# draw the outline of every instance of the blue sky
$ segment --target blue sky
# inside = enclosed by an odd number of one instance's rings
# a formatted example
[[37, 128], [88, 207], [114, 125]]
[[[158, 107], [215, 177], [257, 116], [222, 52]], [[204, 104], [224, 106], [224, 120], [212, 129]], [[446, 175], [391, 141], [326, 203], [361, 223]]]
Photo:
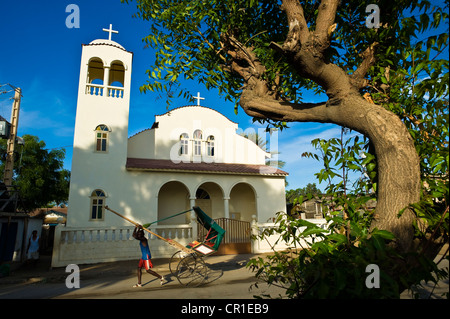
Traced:
[[[107, 33], [101, 30], [112, 24], [114, 30], [118, 30], [120, 34], [113, 34], [112, 39], [134, 53], [131, 92], [129, 127], [129, 136], [151, 126], [155, 115], [167, 112], [165, 100], [158, 99], [157, 94], [140, 94], [139, 87], [147, 81], [145, 71], [149, 68], [155, 54], [149, 49], [144, 49], [143, 37], [148, 35], [149, 25], [143, 21], [132, 16], [136, 11], [134, 2], [123, 4], [118, 0], [64, 0], [44, 1], [26, 0], [28, 1], [0, 1], [0, 28], [2, 36], [0, 51], [0, 84], [9, 83], [22, 89], [23, 96], [20, 110], [18, 136], [29, 134], [37, 136], [46, 143], [48, 149], [66, 148], [65, 168], [71, 169], [72, 149], [82, 44], [86, 44], [95, 39], [108, 37]], [[315, 138], [339, 137], [340, 127], [330, 124], [308, 123], [295, 123], [278, 134], [278, 145], [281, 160], [287, 162], [284, 168], [288, 173], [288, 189], [304, 187], [309, 183], [319, 183], [313, 175], [321, 169], [321, 164], [313, 160], [301, 158], [302, 152], [313, 151], [310, 141]], [[209, 91], [202, 85], [192, 82], [192, 93], [200, 92], [205, 99], [202, 104], [220, 112], [239, 125], [244, 130], [251, 128], [257, 130], [259, 126], [252, 124], [252, 119], [241, 110], [235, 115], [233, 103], [226, 102], [214, 91]], [[66, 28], [67, 15], [66, 8], [71, 3], [78, 5], [80, 12], [80, 28]], [[9, 98], [13, 96], [13, 92], [0, 95], [0, 115], [10, 120], [12, 102]], [[171, 108], [187, 105], [192, 103], [182, 98], [172, 102]], [[315, 101], [312, 95], [309, 102]], [[322, 190], [326, 185], [319, 185]]]

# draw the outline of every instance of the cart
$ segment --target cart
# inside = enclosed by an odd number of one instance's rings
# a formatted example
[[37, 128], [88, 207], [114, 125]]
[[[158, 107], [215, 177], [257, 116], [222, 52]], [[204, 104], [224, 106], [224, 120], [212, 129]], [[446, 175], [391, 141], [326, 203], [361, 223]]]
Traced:
[[[182, 285], [188, 287], [196, 287], [206, 282], [208, 278], [209, 269], [204, 261], [204, 257], [211, 255], [217, 251], [224, 236], [225, 230], [219, 226], [216, 222], [205, 213], [197, 205], [191, 209], [171, 216], [164, 219], [171, 218], [191, 211], [195, 212], [199, 225], [205, 228], [207, 232], [205, 238], [194, 241], [185, 246], [171, 239], [164, 238], [148, 229], [147, 226], [159, 221], [144, 225], [143, 229], [149, 233], [166, 242], [177, 249], [170, 259], [169, 264], [170, 273], [175, 276]], [[139, 227], [139, 224], [105, 206], [106, 209], [123, 218]]]
[[197, 216], [197, 220], [200, 225], [206, 229], [207, 233], [201, 242], [199, 241], [194, 241], [187, 245], [187, 248], [191, 251], [187, 252], [184, 248], [179, 250], [173, 254], [169, 262], [169, 268], [171, 272], [178, 280], [182, 285], [191, 287], [198, 286], [205, 282], [208, 277], [209, 268], [206, 265], [203, 258], [212, 254], [217, 251], [226, 231], [222, 228], [212, 219], [197, 206], [192, 208]]

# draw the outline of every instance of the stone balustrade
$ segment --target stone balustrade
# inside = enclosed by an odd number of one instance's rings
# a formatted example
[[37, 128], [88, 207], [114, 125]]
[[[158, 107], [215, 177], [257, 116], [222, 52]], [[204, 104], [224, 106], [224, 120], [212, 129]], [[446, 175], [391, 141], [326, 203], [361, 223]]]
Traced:
[[[140, 251], [138, 243], [132, 236], [134, 227], [87, 228], [74, 228], [59, 226], [55, 228], [54, 246], [52, 260], [52, 267], [61, 267], [70, 264], [85, 264], [123, 260], [140, 259]], [[153, 226], [150, 230], [155, 233], [164, 238], [172, 239], [185, 246], [192, 241], [192, 228], [190, 224], [182, 225]], [[147, 237], [153, 258], [166, 258], [171, 257], [176, 250], [165, 242], [153, 235], [147, 233]]]

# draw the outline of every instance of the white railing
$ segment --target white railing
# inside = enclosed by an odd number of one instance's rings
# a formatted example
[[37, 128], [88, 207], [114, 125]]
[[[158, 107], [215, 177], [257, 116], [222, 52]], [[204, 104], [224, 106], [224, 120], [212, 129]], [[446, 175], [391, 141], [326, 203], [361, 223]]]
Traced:
[[[175, 240], [180, 239], [192, 239], [192, 229], [191, 225], [187, 224], [183, 225], [177, 225], [169, 226], [171, 225], [161, 226], [155, 226], [148, 229], [152, 231], [162, 237]], [[149, 239], [154, 240], [152, 239], [156, 239], [156, 236], [149, 234]]]
[[81, 229], [72, 228], [61, 231], [60, 242], [62, 244], [82, 243], [93, 242], [102, 242], [113, 241], [128, 240], [133, 239], [132, 237], [133, 229], [127, 228], [121, 229], [123, 228], [107, 228]]
[[91, 84], [87, 84], [86, 87], [86, 92], [84, 92], [88, 95], [104, 96], [103, 95], [103, 91], [104, 87], [101, 85]]
[[[56, 227], [54, 245], [52, 259], [52, 267], [60, 267], [65, 266], [71, 263], [80, 264], [84, 264], [124, 260], [137, 259], [140, 255], [139, 246], [133, 236], [134, 227], [100, 227], [96, 228], [66, 227], [62, 226]], [[182, 245], [186, 245], [193, 240], [192, 235], [193, 233], [191, 224], [179, 225], [152, 226], [150, 230], [160, 236], [164, 238], [175, 240]], [[151, 234], [146, 233], [150, 245], [153, 258], [168, 258], [175, 252], [173, 247], [157, 237]]]
[[[253, 241], [253, 253], [261, 253], [272, 252], [273, 249], [278, 250], [282, 250], [296, 246], [291, 242], [285, 242], [278, 233], [273, 235], [266, 237], [262, 240]], [[278, 226], [274, 223], [257, 223], [253, 220], [252, 227], [252, 234], [257, 236], [262, 234], [265, 229], [269, 229]], [[314, 241], [321, 240], [313, 235], [306, 237], [300, 241], [300, 242], [303, 247], [307, 247], [311, 245]], [[327, 223], [325, 219], [308, 219], [307, 221], [315, 224], [319, 227], [323, 229], [327, 229]], [[300, 231], [304, 230], [307, 227], [301, 227]]]
[[[86, 89], [85, 94], [89, 95], [102, 96], [103, 96], [103, 92], [105, 88], [103, 85], [93, 84], [86, 84]], [[107, 94], [106, 96], [114, 98], [123, 98], [124, 94], [124, 89], [121, 87], [107, 86], [106, 89]]]
[[[61, 230], [60, 240], [60, 244], [81, 243], [96, 242], [119, 241], [135, 240], [132, 236], [134, 227], [117, 227], [115, 228], [69, 228]], [[149, 230], [164, 238], [176, 240], [177, 239], [192, 239], [192, 227], [188, 224], [184, 225], [154, 226]], [[157, 240], [157, 237], [148, 233], [147, 239], [151, 240]]]
[[108, 95], [107, 95], [108, 97], [119, 98], [123, 98], [124, 90], [124, 89], [120, 87], [116, 87], [108, 86], [107, 89]]

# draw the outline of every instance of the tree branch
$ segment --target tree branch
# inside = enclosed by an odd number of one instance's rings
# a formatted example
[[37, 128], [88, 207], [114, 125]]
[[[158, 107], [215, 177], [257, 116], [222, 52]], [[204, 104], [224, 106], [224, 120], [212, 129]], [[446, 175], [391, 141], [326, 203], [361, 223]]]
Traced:
[[273, 94], [270, 89], [268, 83], [264, 80], [260, 80], [266, 72], [266, 68], [259, 60], [254, 52], [252, 47], [248, 47], [243, 44], [232, 35], [230, 31], [221, 35], [221, 41], [223, 44], [223, 48], [227, 55], [231, 57], [231, 62], [227, 63], [232, 72], [237, 73], [244, 81], [244, 88], [255, 90], [259, 95]]
[[[336, 65], [325, 62], [322, 53], [325, 48], [329, 46], [329, 36], [336, 26], [332, 23], [337, 6], [336, 2], [325, 0], [321, 10], [322, 26], [327, 23], [326, 33], [327, 37], [326, 43], [316, 41], [318, 36], [312, 36], [307, 27], [303, 13], [303, 9], [298, 0], [284, 0], [280, 9], [285, 11], [289, 21], [289, 31], [283, 46], [272, 42], [270, 47], [280, 52], [300, 75], [314, 81], [323, 87], [330, 99], [326, 105], [339, 105], [343, 98], [349, 94], [356, 93], [348, 75]], [[267, 71], [266, 67], [258, 58], [254, 51], [253, 47], [249, 47], [239, 41], [232, 30], [221, 34], [222, 49], [231, 60], [227, 64], [231, 71], [240, 76], [244, 80], [243, 91], [240, 103], [247, 114], [259, 118], [263, 117], [281, 121], [305, 121], [328, 122], [330, 119], [325, 109], [321, 109], [321, 112], [317, 112], [317, 106], [324, 107], [325, 103], [313, 104], [297, 104], [286, 101], [278, 91], [278, 86], [264, 77]]]
[[306, 43], [310, 35], [308, 28], [307, 22], [304, 16], [303, 8], [298, 0], [283, 0], [280, 9], [286, 13], [289, 30], [285, 43], [283, 45], [283, 49], [288, 51], [292, 51], [303, 43]]
[[289, 26], [289, 30], [284, 43], [281, 45], [271, 42], [270, 47], [286, 57], [286, 61], [297, 71], [300, 76], [307, 78], [317, 83], [324, 88], [328, 96], [336, 101], [336, 97], [340, 95], [342, 96], [354, 90], [349, 78], [347, 74], [340, 68], [336, 65], [327, 62], [323, 52], [329, 47], [331, 36], [337, 26], [334, 22], [339, 0], [323, 0], [319, 7], [319, 10], [315, 32], [309, 31], [302, 7], [298, 0], [283, 0], [280, 9], [285, 12]]
[[269, 95], [263, 96], [257, 96], [252, 90], [243, 90], [239, 104], [248, 115], [257, 118], [269, 118], [276, 121], [289, 122], [320, 122], [324, 123], [329, 122], [329, 110], [326, 102], [318, 103], [293, 103], [272, 98], [274, 97]]
[[336, 13], [340, 0], [322, 0], [318, 10], [318, 14], [316, 22], [316, 26], [314, 34], [317, 36], [319, 41], [324, 44], [329, 42], [331, 34], [334, 30], [335, 26], [334, 22]]
[[318, 103], [291, 103], [279, 97], [276, 86], [275, 88], [262, 76], [266, 73], [266, 68], [259, 60], [254, 52], [252, 47], [248, 47], [241, 43], [230, 33], [225, 33], [221, 35], [221, 40], [224, 50], [231, 59], [228, 65], [231, 71], [239, 75], [244, 81], [243, 91], [241, 95], [240, 104], [244, 111], [250, 116], [257, 118], [269, 118], [276, 121], [291, 122], [295, 121], [300, 122], [306, 122], [310, 121], [319, 122], [329, 122], [329, 110], [326, 102]]
[[250, 65], [254, 68], [256, 68], [255, 62], [257, 61], [257, 57], [253, 53], [251, 48], [248, 48], [237, 40], [234, 36], [230, 35], [228, 38], [229, 44], [235, 49], [234, 51], [230, 51], [228, 52], [234, 59], [239, 60], [244, 60]]
[[375, 56], [375, 47], [379, 42], [374, 42], [361, 53], [363, 59], [361, 63], [351, 76], [351, 83], [357, 88], [355, 89], [360, 89], [368, 85], [368, 81], [365, 77], [369, 69], [376, 61]]
[[[212, 50], [216, 50], [215, 48], [204, 36], [198, 27], [199, 26], [195, 26], [196, 30], [199, 34], [200, 36], [203, 40]], [[220, 54], [221, 49], [217, 50], [219, 51], [216, 51], [216, 55], [217, 55], [224, 61], [226, 61], [225, 57]]]

